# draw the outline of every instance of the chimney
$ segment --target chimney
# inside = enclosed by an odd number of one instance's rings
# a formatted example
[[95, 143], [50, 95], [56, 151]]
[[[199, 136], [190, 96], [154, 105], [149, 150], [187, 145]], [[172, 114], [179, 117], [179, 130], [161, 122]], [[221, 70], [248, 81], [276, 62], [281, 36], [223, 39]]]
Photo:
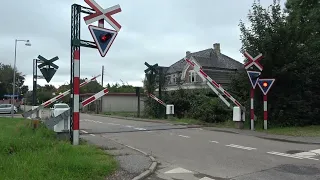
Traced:
[[186, 51], [186, 57], [187, 57], [192, 53], [190, 51]]
[[216, 54], [220, 54], [221, 50], [220, 52], [220, 43], [214, 43], [213, 46], [214, 51]]

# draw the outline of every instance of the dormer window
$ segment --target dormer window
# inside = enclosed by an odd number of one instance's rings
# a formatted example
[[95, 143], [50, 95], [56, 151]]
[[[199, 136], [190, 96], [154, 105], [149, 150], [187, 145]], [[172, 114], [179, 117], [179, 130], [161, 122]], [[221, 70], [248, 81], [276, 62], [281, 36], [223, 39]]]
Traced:
[[194, 70], [190, 70], [189, 73], [189, 80], [190, 78], [189, 82], [191, 83], [196, 82], [196, 72]]

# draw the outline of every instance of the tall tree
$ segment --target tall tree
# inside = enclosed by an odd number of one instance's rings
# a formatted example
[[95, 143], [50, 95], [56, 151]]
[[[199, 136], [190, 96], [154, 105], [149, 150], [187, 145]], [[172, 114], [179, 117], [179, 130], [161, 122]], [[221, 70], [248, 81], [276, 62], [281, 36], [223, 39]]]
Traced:
[[[13, 68], [11, 65], [7, 65], [0, 63], [0, 98], [3, 98], [3, 95], [8, 94], [12, 94], [13, 73]], [[28, 91], [28, 87], [23, 85], [25, 81], [25, 76], [20, 72], [16, 69], [16, 85], [15, 83], [16, 89], [16, 94], [23, 94], [27, 92]]]
[[[240, 22], [241, 38], [242, 44], [241, 53], [245, 50], [254, 55], [261, 51], [264, 57], [261, 63], [264, 67], [261, 78], [275, 78], [276, 81], [269, 94], [268, 94], [270, 125], [279, 125], [283, 126], [296, 125], [304, 125], [318, 123], [315, 119], [319, 114], [319, 109], [313, 107], [319, 107], [319, 94], [315, 91], [319, 86], [319, 78], [315, 75], [319, 70], [319, 53], [316, 47], [319, 47], [319, 10], [319, 3], [310, 1], [292, 0], [288, 0], [286, 4], [286, 13], [282, 12], [279, 1], [274, 1], [272, 5], [267, 9], [263, 8], [258, 1], [254, 2], [251, 10], [248, 15], [250, 24], [247, 28], [244, 23]], [[232, 91], [248, 103], [249, 91], [248, 78], [245, 72], [235, 78], [233, 86], [231, 87]], [[259, 89], [256, 94], [256, 112], [262, 112], [262, 97], [261, 92]], [[317, 42], [311, 41], [316, 39]], [[262, 113], [256, 114], [261, 115]]]

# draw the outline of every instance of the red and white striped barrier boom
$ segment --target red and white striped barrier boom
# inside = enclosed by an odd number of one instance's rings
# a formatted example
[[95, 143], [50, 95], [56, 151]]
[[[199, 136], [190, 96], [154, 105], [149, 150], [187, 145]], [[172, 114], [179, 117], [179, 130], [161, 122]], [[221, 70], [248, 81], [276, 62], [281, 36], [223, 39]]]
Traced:
[[[208, 81], [216, 88], [218, 89], [233, 102], [233, 103], [241, 108], [241, 110], [245, 111], [245, 108], [232, 96], [219, 84], [206, 74], [202, 69], [202, 68], [195, 63], [191, 60], [194, 57], [190, 57], [192, 58], [190, 59], [185, 58], [186, 62], [192, 66], [199, 76], [202, 76]], [[223, 99], [225, 98], [221, 98], [222, 96], [217, 95], [225, 102]], [[231, 107], [227, 105], [229, 104], [225, 104], [229, 107]]]
[[[63, 93], [58, 95], [59, 96], [56, 96], [49, 100], [41, 104], [41, 105], [34, 109], [26, 112], [24, 114], [23, 112], [23, 117], [28, 117], [37, 111], [46, 107], [58, 100], [61, 99], [69, 94], [70, 94], [70, 90], [68, 90], [64, 92]], [[80, 87], [82, 87], [95, 80], [97, 80], [95, 79], [101, 76], [100, 74], [90, 79], [86, 79], [84, 82], [80, 84]]]
[[[106, 87], [105, 89], [86, 99], [78, 106], [79, 108], [80, 109], [81, 109], [98, 99], [100, 98], [109, 92], [109, 91]], [[65, 111], [56, 117], [52, 117], [45, 121], [48, 123], [52, 125], [53, 126], [58, 123], [61, 119], [62, 117], [62, 120], [64, 116], [70, 116], [70, 109]], [[78, 125], [77, 123], [77, 128], [80, 128], [80, 120]]]
[[162, 105], [166, 107], [167, 104], [165, 103], [154, 95], [150, 93], [147, 95]]
[[100, 98], [106, 94], [109, 93], [109, 90], [107, 88], [103, 89], [103, 90], [88, 98], [84, 100], [81, 104], [81, 106], [82, 108], [86, 106]]

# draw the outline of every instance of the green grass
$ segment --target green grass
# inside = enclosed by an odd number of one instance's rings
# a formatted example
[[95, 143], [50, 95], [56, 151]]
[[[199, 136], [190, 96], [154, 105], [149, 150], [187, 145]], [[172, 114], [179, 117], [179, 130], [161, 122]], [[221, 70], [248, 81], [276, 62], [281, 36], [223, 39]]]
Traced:
[[38, 129], [34, 130], [30, 127], [31, 125], [30, 121], [28, 120], [17, 118], [0, 118], [0, 180], [18, 180], [22, 179], [43, 180], [96, 180], [103, 179], [115, 171], [118, 165], [112, 156], [108, 155], [97, 147], [85, 144], [77, 146], [72, 146], [69, 142], [59, 141], [56, 138], [54, 132], [50, 131], [44, 127], [40, 126]]
[[320, 137], [320, 126], [307, 126], [303, 127], [291, 127], [275, 128], [271, 128], [267, 130], [265, 130], [259, 129], [258, 131], [266, 132], [272, 134], [284, 135], [293, 136], [297, 136], [314, 137]]

